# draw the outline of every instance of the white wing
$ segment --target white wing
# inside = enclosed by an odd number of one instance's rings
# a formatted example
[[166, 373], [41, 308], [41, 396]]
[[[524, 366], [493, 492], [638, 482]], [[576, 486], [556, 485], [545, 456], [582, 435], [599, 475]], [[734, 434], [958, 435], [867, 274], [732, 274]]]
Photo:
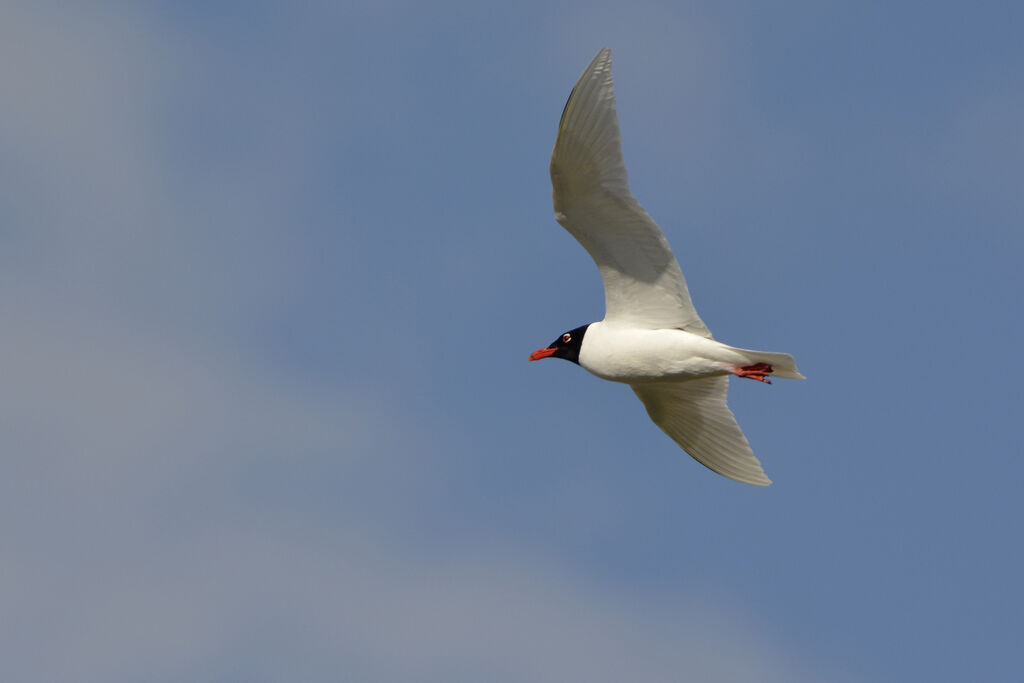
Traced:
[[635, 392], [644, 404], [651, 419], [690, 455], [699, 462], [717, 473], [740, 482], [757, 485], [771, 484], [754, 454], [727, 404], [728, 376], [715, 376], [685, 381], [632, 385]]
[[681, 270], [663, 233], [631, 194], [622, 152], [611, 73], [611, 52], [603, 48], [580, 77], [565, 106], [551, 160], [554, 207], [556, 219], [578, 240], [594, 259], [603, 277], [606, 299], [606, 321], [648, 329], [677, 328], [707, 337], [712, 336], [694, 308]]

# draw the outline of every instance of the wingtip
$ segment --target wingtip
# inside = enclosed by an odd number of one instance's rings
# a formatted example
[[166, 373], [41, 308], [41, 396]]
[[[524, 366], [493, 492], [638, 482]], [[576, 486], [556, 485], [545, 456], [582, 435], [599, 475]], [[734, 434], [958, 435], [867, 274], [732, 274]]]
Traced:
[[599, 68], [602, 70], [608, 70], [610, 67], [612, 54], [610, 49], [606, 47], [602, 47], [593, 58], [584, 71], [584, 74], [590, 73]]
[[773, 484], [772, 480], [768, 478], [766, 474], [762, 471], [756, 474], [745, 473], [741, 474], [734, 472], [724, 472], [719, 470], [711, 469], [724, 477], [740, 483], [762, 487], [767, 487]]

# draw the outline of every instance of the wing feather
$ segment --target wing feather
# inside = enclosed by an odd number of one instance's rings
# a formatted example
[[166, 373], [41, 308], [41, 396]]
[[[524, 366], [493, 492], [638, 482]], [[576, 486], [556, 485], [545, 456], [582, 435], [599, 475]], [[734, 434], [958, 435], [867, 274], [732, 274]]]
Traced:
[[759, 461], [753, 453], [746, 438], [727, 405], [728, 376], [714, 376], [685, 381], [632, 385], [633, 389], [645, 406], [650, 417], [662, 430], [696, 460], [717, 473], [740, 482], [756, 485], [768, 485], [772, 482], [765, 474]]
[[663, 233], [632, 195], [622, 154], [611, 72], [611, 52], [603, 48], [583, 73], [570, 95], [563, 112], [551, 161], [554, 207], [556, 219], [590, 253], [601, 273], [606, 290], [606, 322], [650, 329], [677, 328], [707, 337], [712, 336], [694, 308], [682, 272]]

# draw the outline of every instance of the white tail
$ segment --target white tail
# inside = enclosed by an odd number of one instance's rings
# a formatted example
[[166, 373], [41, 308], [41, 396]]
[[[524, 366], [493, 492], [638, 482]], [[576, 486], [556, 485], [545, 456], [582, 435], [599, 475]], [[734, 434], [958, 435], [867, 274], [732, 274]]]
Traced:
[[768, 352], [743, 349], [733, 347], [733, 350], [738, 352], [749, 358], [749, 364], [766, 363], [773, 368], [769, 376], [790, 379], [806, 379], [797, 369], [794, 358], [789, 354], [774, 352]]

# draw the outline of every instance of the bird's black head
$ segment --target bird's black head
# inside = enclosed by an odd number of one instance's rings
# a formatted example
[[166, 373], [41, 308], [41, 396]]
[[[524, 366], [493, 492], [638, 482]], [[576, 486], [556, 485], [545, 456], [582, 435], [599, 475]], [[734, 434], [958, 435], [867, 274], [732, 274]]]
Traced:
[[539, 349], [530, 355], [529, 360], [533, 361], [548, 357], [555, 357], [565, 359], [578, 364], [580, 351], [583, 339], [589, 324], [574, 329], [563, 334], [546, 348]]

